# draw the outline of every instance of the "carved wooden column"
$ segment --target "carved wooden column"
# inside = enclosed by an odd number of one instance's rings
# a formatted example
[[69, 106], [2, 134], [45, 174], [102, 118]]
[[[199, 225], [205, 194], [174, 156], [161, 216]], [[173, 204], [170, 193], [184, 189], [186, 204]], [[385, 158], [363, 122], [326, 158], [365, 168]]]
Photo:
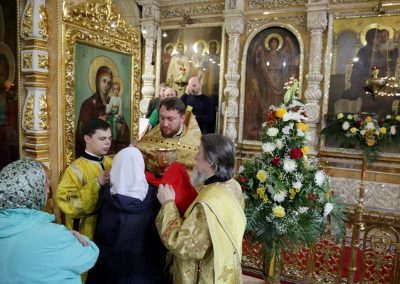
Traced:
[[[153, 57], [155, 43], [157, 36], [157, 30], [159, 22], [160, 17], [159, 4], [157, 1], [142, 1], [143, 8], [142, 13], [141, 28], [142, 34], [145, 40], [145, 44], [144, 73], [142, 76], [143, 81], [143, 85], [141, 91], [142, 98], [140, 101], [140, 112], [143, 117], [146, 114], [149, 101], [153, 98], [155, 90], [154, 85], [154, 81], [155, 79]], [[151, 2], [150, 5], [146, 3]]]
[[240, 78], [238, 67], [238, 62], [240, 50], [240, 36], [243, 32], [244, 28], [243, 13], [243, 1], [230, 0], [226, 0], [226, 9], [224, 13], [225, 21], [225, 27], [228, 38], [228, 52], [227, 56], [228, 60], [227, 73], [225, 74], [226, 86], [224, 90], [224, 102], [222, 106], [223, 108], [224, 121], [227, 121], [224, 124], [223, 134], [230, 138], [234, 142], [237, 137], [237, 128], [238, 106], [237, 97], [238, 99], [239, 93], [238, 82]]
[[308, 116], [308, 121], [310, 128], [310, 132], [311, 138], [309, 144], [314, 153], [318, 143], [317, 126], [320, 120], [320, 101], [322, 94], [320, 86], [320, 83], [323, 77], [321, 73], [321, 69], [323, 42], [323, 32], [327, 25], [327, 0], [324, 0], [317, 2], [309, 0], [307, 6], [307, 25], [311, 35], [309, 51], [309, 63], [308, 68], [309, 72], [306, 76], [307, 82], [307, 87], [305, 94], [306, 109]]
[[45, 0], [28, 0], [21, 15], [21, 25], [20, 30], [22, 39], [21, 44], [22, 48], [21, 53], [21, 60], [20, 64], [22, 80], [21, 90], [22, 100], [22, 147], [25, 151], [20, 155], [32, 157], [44, 162], [48, 162], [48, 135], [49, 121], [47, 99], [48, 61], [48, 52], [46, 46], [48, 35], [47, 26], [48, 24], [45, 4]]

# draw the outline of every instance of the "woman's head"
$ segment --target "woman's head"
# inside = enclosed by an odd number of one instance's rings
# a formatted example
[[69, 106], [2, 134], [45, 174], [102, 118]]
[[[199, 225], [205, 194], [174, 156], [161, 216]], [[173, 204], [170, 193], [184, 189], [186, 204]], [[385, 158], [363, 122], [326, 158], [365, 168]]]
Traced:
[[30, 158], [25, 158], [20, 160], [19, 160], [12, 163], [3, 168], [0, 173], [0, 209], [25, 208], [40, 210], [43, 208], [46, 202], [49, 189], [49, 177], [43, 165], [37, 160]]
[[102, 66], [97, 70], [96, 77], [96, 90], [99, 94], [103, 95], [107, 95], [110, 90], [111, 85], [113, 80], [113, 76], [112, 72], [110, 68], [106, 66]]
[[210, 172], [216, 176], [224, 180], [227, 180], [233, 177], [234, 172], [235, 156], [235, 147], [232, 141], [228, 138], [220, 134], [209, 134], [201, 137], [201, 143], [199, 148], [199, 152], [196, 157], [196, 169], [203, 175], [210, 175]]
[[119, 151], [116, 155], [113, 160], [110, 176], [111, 193], [128, 196], [142, 200], [145, 198], [148, 190], [148, 184], [145, 177], [145, 165], [143, 157], [140, 151], [136, 147], [130, 146]]

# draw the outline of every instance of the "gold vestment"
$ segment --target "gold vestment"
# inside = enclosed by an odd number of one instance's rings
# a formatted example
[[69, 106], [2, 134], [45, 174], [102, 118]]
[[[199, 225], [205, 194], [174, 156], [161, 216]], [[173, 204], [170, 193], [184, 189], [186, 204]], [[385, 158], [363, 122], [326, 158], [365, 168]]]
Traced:
[[[73, 219], [78, 218], [80, 219], [79, 232], [84, 235], [93, 240], [97, 218], [98, 201], [100, 189], [100, 185], [97, 178], [100, 174], [103, 171], [99, 162], [89, 160], [82, 157], [76, 160], [66, 169], [60, 182], [57, 188], [57, 192], [56, 201], [58, 206], [65, 215], [65, 224], [69, 229], [73, 229]], [[111, 169], [112, 159], [108, 157], [105, 157], [103, 162], [105, 170], [109, 171]]]
[[157, 148], [176, 148], [177, 161], [185, 165], [185, 168], [190, 172], [193, 168], [195, 160], [194, 159], [197, 153], [199, 144], [200, 144], [201, 132], [194, 115], [191, 115], [188, 125], [184, 127], [183, 132], [178, 138], [164, 138], [161, 133], [160, 125], [158, 125], [152, 129], [137, 143], [138, 148], [140, 149], [144, 157], [146, 169], [153, 173], [157, 173], [159, 169], [157, 161]]
[[242, 240], [246, 224], [246, 220], [243, 212], [244, 201], [240, 185], [233, 179], [226, 182], [210, 184], [202, 187], [198, 196], [186, 212], [183, 221], [173, 201], [163, 205], [156, 219], [156, 225], [162, 241], [172, 256], [172, 265], [170, 269], [174, 284], [185, 284], [200, 283], [204, 284], [217, 283], [224, 283], [235, 284], [242, 283], [241, 263], [242, 247]]

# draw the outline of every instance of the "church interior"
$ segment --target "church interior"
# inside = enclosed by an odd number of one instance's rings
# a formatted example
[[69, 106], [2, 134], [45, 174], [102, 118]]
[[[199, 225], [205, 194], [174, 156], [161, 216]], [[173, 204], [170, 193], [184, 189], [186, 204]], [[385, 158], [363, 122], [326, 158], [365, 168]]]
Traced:
[[[295, 81], [298, 86], [297, 95], [304, 103], [309, 131], [308, 154], [317, 158], [321, 167], [330, 177], [330, 188], [342, 201], [345, 217], [345, 235], [337, 242], [329, 235], [330, 227], [314, 244], [285, 251], [274, 261], [264, 256], [262, 243], [252, 240], [251, 234], [244, 235], [242, 264], [244, 283], [400, 283], [400, 126], [400, 0], [92, 0], [17, 0], [0, 2], [0, 168], [24, 156], [37, 159], [50, 167], [53, 197], [64, 170], [75, 160], [77, 148], [79, 119], [82, 103], [96, 91], [96, 72], [106, 65], [113, 73], [117, 88], [115, 96], [121, 98], [123, 130], [119, 129], [114, 152], [140, 136], [150, 100], [159, 96], [161, 83], [165, 83], [177, 90], [179, 97], [184, 93], [190, 77], [199, 76], [203, 93], [212, 99], [216, 114], [209, 131], [224, 134], [236, 144], [236, 169], [238, 173], [245, 163], [262, 153], [262, 130], [270, 105], [278, 106], [284, 97], [286, 82]], [[377, 133], [348, 126], [359, 116], [379, 126]], [[55, 214], [58, 222], [63, 223], [63, 216], [52, 197], [47, 201], [46, 210]]]

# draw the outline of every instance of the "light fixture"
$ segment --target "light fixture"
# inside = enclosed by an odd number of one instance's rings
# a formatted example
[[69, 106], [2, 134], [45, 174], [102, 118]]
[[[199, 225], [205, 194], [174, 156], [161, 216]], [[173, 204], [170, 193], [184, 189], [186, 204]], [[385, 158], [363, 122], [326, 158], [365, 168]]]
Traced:
[[164, 31], [162, 35], [165, 39], [167, 37], [167, 33]]

